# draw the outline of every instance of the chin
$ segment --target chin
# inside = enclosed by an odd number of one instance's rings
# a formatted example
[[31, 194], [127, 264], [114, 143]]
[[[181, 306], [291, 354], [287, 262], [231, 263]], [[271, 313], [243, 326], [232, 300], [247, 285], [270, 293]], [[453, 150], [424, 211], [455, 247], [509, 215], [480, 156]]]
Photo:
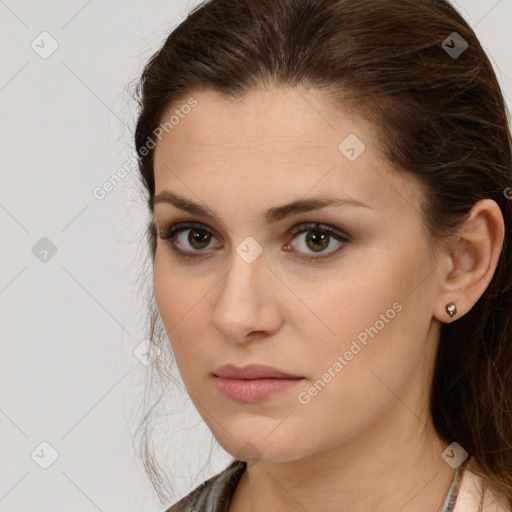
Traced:
[[228, 437], [227, 439], [217, 439], [220, 445], [234, 458], [251, 463], [261, 462], [268, 463], [286, 462], [298, 459], [302, 456], [297, 452], [297, 442], [294, 438], [287, 441], [281, 438], [272, 439], [272, 436], [269, 437], [260, 430], [252, 436], [248, 433], [242, 438], [241, 436]]

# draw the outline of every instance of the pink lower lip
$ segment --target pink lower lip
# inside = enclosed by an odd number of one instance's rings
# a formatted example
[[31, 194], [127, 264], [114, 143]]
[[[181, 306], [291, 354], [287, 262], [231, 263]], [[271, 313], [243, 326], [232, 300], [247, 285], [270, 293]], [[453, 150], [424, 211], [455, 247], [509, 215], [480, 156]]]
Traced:
[[275, 378], [247, 379], [249, 380], [218, 377], [216, 377], [220, 391], [227, 397], [237, 403], [256, 403], [267, 399], [278, 393], [291, 388], [304, 379], [300, 378], [293, 379]]

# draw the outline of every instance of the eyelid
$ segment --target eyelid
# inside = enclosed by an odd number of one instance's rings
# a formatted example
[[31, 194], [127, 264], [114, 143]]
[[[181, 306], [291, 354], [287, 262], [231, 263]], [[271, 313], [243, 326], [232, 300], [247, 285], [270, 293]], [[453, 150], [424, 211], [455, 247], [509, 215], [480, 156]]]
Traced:
[[200, 222], [180, 222], [171, 225], [167, 228], [162, 228], [158, 229], [158, 233], [161, 238], [168, 238], [181, 231], [184, 231], [188, 229], [200, 229], [204, 231], [217, 235], [215, 230], [204, 224]]

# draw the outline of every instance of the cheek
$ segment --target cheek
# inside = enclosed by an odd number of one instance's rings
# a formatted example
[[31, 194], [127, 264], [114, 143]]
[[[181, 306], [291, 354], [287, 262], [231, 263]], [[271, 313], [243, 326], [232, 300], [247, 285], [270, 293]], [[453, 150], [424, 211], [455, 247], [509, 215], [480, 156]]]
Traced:
[[166, 328], [171, 327], [178, 323], [181, 318], [183, 318], [182, 323], [187, 321], [187, 312], [200, 303], [201, 297], [204, 293], [204, 287], [199, 279], [193, 279], [189, 272], [183, 269], [180, 265], [174, 264], [169, 253], [169, 249], [162, 244], [156, 251], [153, 275], [153, 283], [156, 302], [161, 315], [164, 322], [168, 324]]
[[175, 272], [165, 264], [165, 260], [161, 254], [161, 250], [157, 248], [155, 259], [153, 274], [153, 284], [156, 303], [161, 316], [166, 328], [169, 329], [172, 324], [173, 317], [177, 317], [177, 307], [179, 303], [177, 291], [180, 286], [179, 278]]
[[173, 268], [169, 265], [164, 256], [157, 249], [154, 268], [153, 281], [155, 300], [174, 354], [178, 361], [180, 352], [180, 332], [188, 320], [187, 311], [191, 310], [193, 303], [193, 298], [190, 290], [193, 289], [185, 280], [177, 268]]
[[202, 349], [201, 344], [207, 342], [209, 318], [205, 310], [207, 306], [206, 292], [209, 288], [205, 278], [194, 279], [189, 273], [185, 272], [176, 265], [170, 265], [164, 249], [160, 254], [160, 249], [156, 252], [153, 276], [153, 283], [155, 299], [160, 315], [179, 369], [184, 371], [189, 360], [200, 357]]
[[[322, 347], [330, 346], [337, 352], [346, 351], [352, 339], [380, 320], [380, 316], [388, 311], [388, 317], [394, 318], [396, 312], [393, 308], [393, 304], [399, 300], [397, 293], [399, 289], [398, 283], [394, 280], [392, 269], [381, 267], [374, 265], [361, 265], [349, 271], [345, 269], [335, 275], [324, 277], [321, 284], [316, 288], [310, 287], [302, 290], [301, 295], [310, 312], [303, 310], [301, 326], [310, 325], [311, 333], [316, 332], [309, 340], [318, 342]], [[364, 342], [364, 333], [360, 338]], [[382, 328], [380, 321], [378, 326]]]
[[368, 380], [375, 381], [375, 376], [371, 374], [370, 369], [392, 380], [399, 377], [392, 372], [418, 357], [423, 341], [418, 334], [424, 327], [415, 320], [414, 310], [417, 297], [410, 295], [410, 285], [416, 272], [409, 261], [388, 258], [386, 254], [374, 252], [374, 262], [363, 261], [350, 271], [344, 271], [321, 281], [329, 284], [301, 291], [309, 310], [296, 315], [295, 323], [299, 328], [304, 352], [308, 354], [308, 368], [313, 369], [313, 377], [329, 380], [328, 370], [336, 375], [337, 384], [330, 386], [332, 391], [342, 392], [349, 384], [353, 394], [357, 394], [358, 382], [364, 389]]

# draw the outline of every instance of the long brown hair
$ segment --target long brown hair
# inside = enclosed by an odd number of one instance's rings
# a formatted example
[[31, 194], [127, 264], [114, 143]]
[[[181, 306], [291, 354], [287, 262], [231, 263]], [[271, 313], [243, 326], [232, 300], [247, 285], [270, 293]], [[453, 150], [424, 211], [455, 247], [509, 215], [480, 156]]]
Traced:
[[[471, 27], [446, 0], [210, 0], [197, 5], [183, 22], [175, 28], [145, 66], [136, 91], [140, 109], [135, 135], [141, 181], [147, 192], [150, 212], [155, 188], [152, 151], [147, 141], [154, 139], [168, 109], [203, 89], [212, 89], [231, 98], [240, 98], [256, 86], [267, 85], [302, 88], [318, 94], [335, 104], [350, 105], [379, 130], [381, 148], [388, 160], [403, 172], [413, 173], [420, 181], [426, 196], [421, 213], [431, 244], [436, 246], [460, 227], [475, 202], [488, 197], [497, 202], [505, 219], [505, 241], [493, 279], [480, 299], [466, 315], [450, 324], [443, 324], [431, 392], [431, 411], [436, 431], [448, 444], [456, 440], [473, 458], [489, 486], [512, 502], [512, 208], [512, 145], [506, 104], [493, 68]], [[161, 500], [167, 488], [149, 443], [152, 407], [144, 418], [142, 448], [145, 467]], [[149, 297], [150, 322], [148, 335], [163, 354], [167, 345], [153, 297]], [[170, 376], [165, 358], [159, 358], [150, 368], [161, 381], [168, 384]], [[147, 233], [153, 261], [156, 244], [156, 225], [150, 221]]]

